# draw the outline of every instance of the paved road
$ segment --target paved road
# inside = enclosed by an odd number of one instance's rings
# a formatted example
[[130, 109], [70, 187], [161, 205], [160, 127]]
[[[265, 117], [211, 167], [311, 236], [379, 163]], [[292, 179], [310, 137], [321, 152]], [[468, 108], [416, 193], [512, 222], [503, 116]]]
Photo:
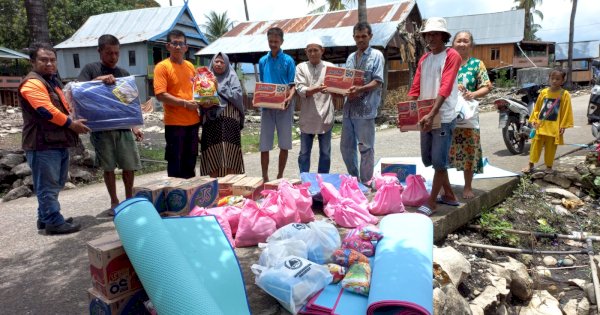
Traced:
[[[48, 236], [40, 235], [35, 228], [35, 210], [37, 203], [35, 198], [26, 198], [0, 204], [0, 314], [83, 314], [87, 312], [87, 301], [86, 290], [90, 285], [90, 281], [86, 243], [115, 230], [111, 220], [101, 214], [109, 204], [103, 184], [95, 184], [73, 190], [63, 191], [60, 196], [64, 215], [74, 217], [83, 224], [83, 230], [76, 234], [60, 236]], [[510, 155], [504, 146], [497, 124], [497, 114], [493, 112], [481, 115], [483, 154], [489, 157], [491, 163], [509, 170], [517, 171], [527, 163], [527, 155], [516, 156]], [[418, 133], [400, 133], [397, 129], [393, 128], [376, 133], [376, 158], [399, 156], [419, 156]], [[588, 96], [573, 99], [576, 128], [567, 131], [565, 139], [567, 143], [588, 143], [592, 138], [585, 117]], [[345, 172], [339, 151], [339, 139], [333, 139], [332, 172]], [[248, 174], [256, 176], [260, 175], [259, 154], [247, 154], [245, 158]], [[285, 175], [289, 177], [297, 177], [297, 163], [298, 145], [291, 151]], [[136, 179], [137, 183], [143, 183], [164, 175], [164, 173], [143, 175]], [[575, 147], [563, 146], [559, 148], [559, 154], [566, 153]], [[271, 155], [271, 165], [276, 166], [277, 153]], [[313, 157], [313, 168], [316, 168], [316, 151]], [[275, 176], [275, 170], [272, 166], [271, 178]]]

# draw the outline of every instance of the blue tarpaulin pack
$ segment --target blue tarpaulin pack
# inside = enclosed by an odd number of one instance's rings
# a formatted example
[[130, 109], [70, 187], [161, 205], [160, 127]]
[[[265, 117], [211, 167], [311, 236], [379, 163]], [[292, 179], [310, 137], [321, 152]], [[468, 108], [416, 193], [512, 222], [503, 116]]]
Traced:
[[116, 83], [112, 85], [105, 84], [101, 81], [75, 82], [71, 83], [65, 88], [68, 99], [74, 110], [74, 115], [75, 119], [87, 119], [86, 125], [93, 131], [111, 130], [120, 129], [126, 129], [136, 126], [143, 125], [143, 120], [138, 91], [134, 76], [128, 76], [126, 77], [116, 78]]

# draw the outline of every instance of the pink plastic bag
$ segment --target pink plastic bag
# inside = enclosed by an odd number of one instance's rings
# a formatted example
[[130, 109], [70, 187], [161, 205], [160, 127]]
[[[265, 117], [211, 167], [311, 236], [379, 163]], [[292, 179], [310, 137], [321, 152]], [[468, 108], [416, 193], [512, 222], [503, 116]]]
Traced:
[[265, 197], [261, 207], [269, 213], [271, 213], [271, 217], [275, 220], [277, 229], [290, 223], [300, 222], [300, 218], [296, 206], [296, 202], [292, 195], [284, 193], [280, 190], [263, 190], [262, 193]]
[[320, 192], [322, 196], [324, 205], [328, 204], [331, 200], [337, 200], [341, 198], [341, 196], [338, 190], [330, 183], [324, 182], [321, 176], [317, 175], [317, 178], [320, 189]]
[[366, 203], [362, 204], [357, 204], [354, 200], [347, 198], [342, 198], [328, 203], [324, 208], [324, 212], [327, 216], [335, 221], [335, 223], [343, 227], [351, 228], [370, 223], [375, 224], [379, 221], [377, 218], [369, 213]]
[[382, 185], [386, 182], [392, 181], [397, 182], [399, 182], [398, 178], [395, 173], [385, 173], [383, 174], [375, 174], [372, 179], [370, 183], [375, 190], [379, 190]]
[[271, 217], [272, 213], [267, 212], [267, 210], [260, 208], [256, 203], [256, 202], [250, 199], [246, 199], [242, 207], [238, 228], [235, 240], [236, 247], [240, 247], [253, 246], [266, 241], [267, 238], [276, 231], [276, 221]]
[[426, 203], [427, 199], [429, 198], [429, 194], [425, 186], [425, 179], [420, 175], [414, 175], [410, 174], [406, 179], [407, 187], [402, 194], [402, 200], [405, 205], [409, 206], [418, 207]]
[[221, 213], [211, 213], [208, 211], [213, 209], [207, 209], [196, 206], [189, 214], [189, 216], [196, 216], [215, 215], [216, 219], [232, 247], [235, 247], [235, 243], [232, 234], [232, 229], [228, 220], [222, 213], [222, 210]]
[[[218, 215], [222, 215], [228, 220], [231, 227], [232, 234], [235, 235], [238, 227], [240, 214], [242, 209], [238, 207], [232, 206], [225, 206], [223, 207], [217, 207], [205, 209], [207, 214]], [[204, 208], [195, 207], [190, 214], [191, 216], [193, 212]]]
[[358, 204], [363, 204], [367, 205], [368, 201], [366, 197], [359, 187], [357, 178], [353, 176], [347, 175], [341, 175], [341, 181], [340, 188], [339, 192], [341, 196], [345, 198], [349, 198], [353, 200]]
[[372, 215], [386, 215], [392, 213], [401, 213], [405, 211], [402, 199], [402, 194], [403, 188], [396, 177], [385, 179], [377, 191], [372, 201], [369, 205], [369, 210]]
[[312, 208], [312, 197], [308, 189], [310, 187], [310, 183], [306, 183], [294, 186], [289, 183], [290, 182], [284, 180], [279, 183], [278, 189], [283, 199], [291, 198], [295, 202], [297, 214], [298, 214], [300, 222], [305, 223], [309, 222], [314, 221], [314, 214]]

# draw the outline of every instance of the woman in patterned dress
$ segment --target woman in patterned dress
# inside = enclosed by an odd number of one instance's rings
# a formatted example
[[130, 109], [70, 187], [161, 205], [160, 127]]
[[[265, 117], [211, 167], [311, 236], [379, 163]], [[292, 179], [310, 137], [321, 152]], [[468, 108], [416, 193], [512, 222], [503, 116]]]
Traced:
[[[492, 84], [487, 73], [486, 67], [482, 61], [471, 56], [473, 45], [473, 35], [468, 31], [460, 31], [454, 37], [453, 44], [453, 48], [458, 51], [462, 58], [461, 67], [457, 76], [459, 90], [466, 100], [470, 100], [483, 97], [490, 92], [492, 88]], [[483, 171], [483, 162], [480, 138], [480, 129], [456, 128], [454, 132], [452, 145], [450, 151], [450, 165], [458, 170], [463, 170], [465, 183], [463, 193], [463, 199], [469, 199], [474, 197], [472, 186], [473, 174], [481, 174]]]
[[241, 132], [244, 122], [244, 111], [241, 84], [234, 69], [230, 64], [228, 56], [223, 53], [218, 53], [212, 58], [210, 69], [216, 76], [218, 83], [217, 89], [220, 100], [220, 105], [202, 110], [201, 158], [200, 173], [212, 177], [220, 177], [230, 174], [244, 174], [244, 167], [241, 143]]

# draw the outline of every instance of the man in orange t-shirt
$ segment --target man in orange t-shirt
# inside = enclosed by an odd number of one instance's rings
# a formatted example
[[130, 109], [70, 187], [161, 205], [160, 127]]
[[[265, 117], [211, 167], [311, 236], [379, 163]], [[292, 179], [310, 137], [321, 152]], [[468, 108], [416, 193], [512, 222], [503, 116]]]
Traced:
[[165, 158], [168, 162], [167, 171], [169, 177], [190, 178], [195, 176], [195, 168], [198, 151], [198, 135], [200, 123], [200, 118], [198, 110], [198, 105], [193, 99], [192, 79], [196, 73], [193, 64], [183, 58], [188, 48], [184, 33], [178, 30], [172, 30], [167, 35], [167, 49], [170, 53], [170, 57], [157, 64], [154, 71], [154, 91], [158, 100], [163, 102], [166, 146], [165, 153]]

